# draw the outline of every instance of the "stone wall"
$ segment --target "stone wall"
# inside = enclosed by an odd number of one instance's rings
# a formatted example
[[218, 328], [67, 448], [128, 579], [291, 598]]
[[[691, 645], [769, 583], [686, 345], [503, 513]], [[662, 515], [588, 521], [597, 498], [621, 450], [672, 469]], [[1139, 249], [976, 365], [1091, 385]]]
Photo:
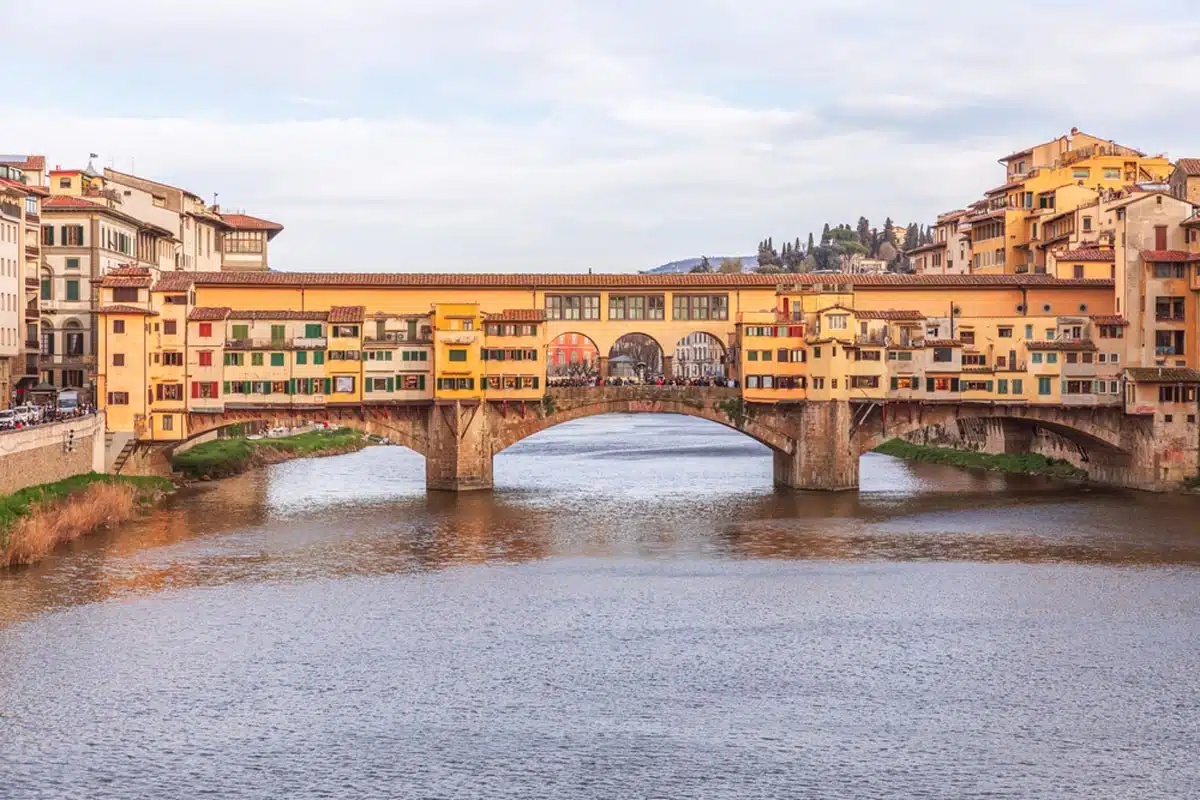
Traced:
[[0, 494], [9, 494], [29, 486], [58, 481], [79, 474], [104, 471], [105, 444], [104, 435], [104, 415], [99, 413], [74, 420], [42, 425], [21, 430], [0, 432]]

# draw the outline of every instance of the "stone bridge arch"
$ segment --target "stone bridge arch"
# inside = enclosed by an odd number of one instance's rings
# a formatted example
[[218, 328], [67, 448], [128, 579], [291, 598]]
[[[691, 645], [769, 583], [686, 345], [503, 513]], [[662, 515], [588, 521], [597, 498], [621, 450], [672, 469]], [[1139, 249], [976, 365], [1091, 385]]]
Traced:
[[745, 412], [739, 390], [704, 387], [615, 386], [610, 387], [552, 389], [538, 412], [521, 415], [491, 409], [489, 422], [493, 454], [497, 454], [529, 436], [566, 422], [607, 413], [658, 413], [677, 414], [705, 419], [736, 430], [752, 438], [776, 452], [790, 455], [796, 450], [796, 442], [788, 433], [776, 427], [768, 420], [760, 420]]
[[264, 423], [270, 427], [299, 427], [312, 423], [327, 423], [331, 426], [348, 428], [389, 440], [425, 456], [428, 450], [427, 420], [428, 412], [422, 407], [390, 406], [386, 407], [356, 406], [344, 408], [301, 409], [294, 408], [228, 409], [221, 413], [193, 413], [188, 416], [188, 439], [171, 444], [166, 455], [207, 434], [241, 424], [252, 423]]

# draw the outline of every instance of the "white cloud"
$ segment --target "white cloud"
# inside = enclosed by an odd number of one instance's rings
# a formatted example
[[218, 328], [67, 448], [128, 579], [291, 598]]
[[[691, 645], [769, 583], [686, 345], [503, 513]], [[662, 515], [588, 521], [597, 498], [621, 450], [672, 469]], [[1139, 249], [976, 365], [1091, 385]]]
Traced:
[[286, 224], [273, 252], [276, 269], [631, 270], [701, 253], [746, 253], [764, 236], [788, 238], [859, 216], [928, 221], [941, 210], [962, 206], [999, 181], [998, 155], [1076, 126], [1147, 150], [1187, 156], [1199, 93], [1192, 78], [1200, 68], [1200, 18], [1190, 4], [1169, 3], [1132, 21], [1127, 6], [1106, 0], [1068, 8], [1016, 1], [1004, 10], [959, 3], [821, 2], [782, 4], [758, 0], [490, 2], [483, 0], [256, 0], [209, 0], [202, 14], [191, 6], [113, 0], [98, 17], [93, 2], [59, 0], [19, 6], [14, 25], [95, 44], [44, 57], [42, 37], [26, 37], [0, 57], [40, 70], [37, 90], [0, 103], [6, 122], [3, 149], [45, 152], [51, 161], [77, 164], [92, 150], [136, 170]]

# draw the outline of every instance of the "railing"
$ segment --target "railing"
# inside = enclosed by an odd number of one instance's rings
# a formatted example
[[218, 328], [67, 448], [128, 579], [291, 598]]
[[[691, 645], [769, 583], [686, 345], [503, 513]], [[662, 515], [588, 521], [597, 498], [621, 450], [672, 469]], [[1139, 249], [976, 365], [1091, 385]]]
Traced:
[[25, 310], [25, 319], [30, 320], [35, 320], [39, 319], [41, 314], [41, 310], [27, 307]]
[[1182, 313], [1175, 314], [1167, 312], [1169, 313], [1156, 313], [1155, 319], [1159, 322], [1163, 322], [1182, 323], [1186, 322], [1186, 315]]
[[855, 336], [855, 342], [860, 345], [868, 345], [884, 347], [889, 346], [889, 340], [886, 335], [876, 334], [860, 335]]
[[19, 220], [22, 215], [22, 208], [19, 204], [0, 202], [0, 214], [4, 214]]
[[364, 337], [364, 344], [430, 344], [432, 341], [432, 334], [410, 336], [407, 332], [385, 332], [383, 336], [368, 336]]
[[1175, 347], [1157, 346], [1155, 349], [1156, 356], [1173, 356], [1177, 354]]
[[323, 337], [295, 337], [282, 339], [272, 338], [260, 338], [226, 339], [225, 347], [229, 349], [240, 350], [262, 349], [266, 350], [275, 349], [319, 349], [327, 346], [327, 339]]

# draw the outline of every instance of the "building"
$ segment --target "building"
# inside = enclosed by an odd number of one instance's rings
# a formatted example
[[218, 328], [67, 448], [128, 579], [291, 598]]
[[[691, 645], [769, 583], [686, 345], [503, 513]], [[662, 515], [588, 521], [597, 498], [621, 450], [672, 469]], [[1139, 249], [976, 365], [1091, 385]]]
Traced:
[[220, 213], [220, 219], [225, 228], [221, 244], [221, 269], [233, 271], [265, 271], [269, 269], [269, 243], [283, 230], [283, 226], [278, 223], [255, 217], [242, 213]]
[[[20, 322], [23, 332], [21, 354], [12, 366], [10, 382], [19, 401], [24, 402], [28, 391], [38, 384], [40, 376], [38, 365], [41, 339], [40, 320], [40, 274], [43, 264], [41, 248], [41, 203], [49, 194], [46, 184], [45, 157], [38, 155], [0, 155], [0, 178], [10, 190], [10, 196], [14, 199], [24, 190], [24, 210], [21, 237], [23, 242], [21, 258], [21, 295], [22, 317]], [[8, 402], [10, 394], [6, 393], [1, 402]]]
[[547, 356], [547, 362], [550, 376], [575, 376], [582, 377], [596, 374], [600, 356], [597, 346], [587, 337], [577, 333], [565, 333], [555, 338], [550, 344]]
[[1195, 205], [1200, 205], [1200, 159], [1194, 158], [1180, 158], [1177, 163], [1169, 179], [1169, 188], [1172, 196]]
[[933, 242], [906, 252], [914, 272], [918, 274], [966, 274], [970, 272], [971, 253], [969, 236], [962, 222], [971, 213], [967, 208], [944, 213], [938, 217], [933, 230]]

